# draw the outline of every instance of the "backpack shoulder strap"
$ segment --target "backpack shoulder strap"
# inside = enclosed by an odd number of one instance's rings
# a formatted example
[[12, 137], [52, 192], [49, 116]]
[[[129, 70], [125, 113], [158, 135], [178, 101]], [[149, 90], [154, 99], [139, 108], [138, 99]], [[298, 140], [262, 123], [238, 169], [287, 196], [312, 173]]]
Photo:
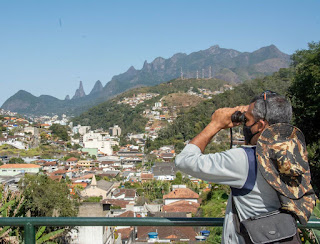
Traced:
[[256, 147], [242, 147], [242, 148], [246, 153], [247, 155], [249, 168], [247, 178], [245, 183], [241, 189], [231, 187], [232, 195], [235, 196], [243, 196], [247, 194], [252, 191], [253, 187], [255, 186], [257, 175], [257, 168], [256, 151]]

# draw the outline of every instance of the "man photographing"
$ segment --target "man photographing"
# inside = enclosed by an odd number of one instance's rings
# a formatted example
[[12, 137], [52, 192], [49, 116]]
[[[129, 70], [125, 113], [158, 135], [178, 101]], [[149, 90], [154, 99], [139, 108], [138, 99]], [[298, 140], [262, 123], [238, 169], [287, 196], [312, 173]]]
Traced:
[[[292, 190], [303, 190], [300, 195], [292, 198], [302, 199], [306, 195], [311, 196], [310, 201], [313, 209], [314, 197], [310, 182], [310, 173], [308, 165], [302, 170], [293, 172], [301, 172], [290, 177], [290, 181], [287, 185], [282, 175], [288, 172], [282, 168], [292, 164], [297, 165], [304, 164], [307, 160], [303, 134], [297, 129], [289, 124], [292, 117], [292, 110], [290, 102], [284, 97], [273, 92], [267, 91], [252, 100], [249, 106], [240, 106], [233, 108], [222, 108], [215, 111], [211, 118], [211, 122], [190, 142], [176, 158], [175, 163], [178, 169], [192, 176], [214, 183], [229, 185], [232, 191], [227, 204], [222, 237], [222, 243], [246, 243], [244, 239], [239, 233], [238, 225], [234, 219], [235, 215], [242, 221], [254, 216], [280, 209], [284, 206], [279, 198], [279, 190], [286, 198]], [[247, 146], [213, 154], [203, 154], [208, 143], [220, 130], [238, 126], [243, 121], [243, 130]], [[284, 185], [278, 186], [271, 185], [268, 177], [273, 176], [273, 169], [262, 169], [256, 159], [256, 146], [260, 136], [271, 144], [267, 147], [260, 143], [257, 150], [260, 154], [264, 154], [260, 149], [266, 150], [267, 158], [259, 157], [267, 160], [266, 165], [270, 162], [278, 162], [280, 174], [275, 174], [275, 181], [284, 182]], [[301, 178], [306, 178], [306, 183], [305, 190], [300, 183]], [[272, 130], [268, 138], [262, 137], [268, 130]], [[292, 158], [291, 147], [299, 157]], [[306, 221], [305, 213], [301, 213], [301, 220]], [[238, 119], [231, 121], [237, 111]], [[304, 208], [301, 212], [308, 212]], [[302, 149], [297, 151], [296, 147]]]

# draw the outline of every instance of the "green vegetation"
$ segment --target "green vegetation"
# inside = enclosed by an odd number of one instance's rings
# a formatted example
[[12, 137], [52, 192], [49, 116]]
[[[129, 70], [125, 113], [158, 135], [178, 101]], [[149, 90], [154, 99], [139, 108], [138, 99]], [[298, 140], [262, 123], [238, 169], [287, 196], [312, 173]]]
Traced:
[[[201, 213], [201, 217], [224, 217], [225, 213], [226, 204], [228, 199], [228, 195], [231, 189], [227, 186], [219, 185], [213, 185], [210, 191], [201, 195], [203, 201], [200, 208]], [[217, 244], [221, 243], [222, 229], [222, 227], [209, 227], [208, 230], [210, 230], [210, 235], [207, 239], [206, 242], [208, 243], [212, 243]]]
[[52, 180], [45, 175], [27, 175], [20, 181], [20, 187], [22, 191], [25, 198], [26, 202], [24, 206], [24, 212], [30, 211], [31, 216], [44, 217], [60, 216], [61, 217], [71, 217], [77, 215], [77, 206], [75, 202], [71, 198], [69, 188], [66, 182], [57, 182]]
[[58, 124], [54, 124], [48, 128], [52, 131], [52, 135], [56, 138], [58, 138], [64, 141], [68, 141], [69, 139], [68, 132], [68, 128], [69, 127]]
[[46, 229], [49, 227], [43, 226], [39, 228], [36, 234], [36, 244], [49, 243], [57, 243], [55, 242], [47, 242], [61, 236], [66, 230], [63, 228], [64, 229], [54, 228], [57, 229], [52, 231], [46, 232]]
[[[161, 97], [172, 93], [187, 92], [190, 87], [204, 88], [212, 90], [217, 90], [227, 82], [221, 80], [215, 79], [204, 80], [188, 79], [186, 80], [174, 80], [152, 87], [147, 87], [137, 88], [126, 92], [113, 99], [92, 108], [78, 117], [73, 119], [74, 124], [89, 125], [94, 129], [99, 128], [107, 129], [115, 124], [119, 125], [122, 129], [122, 134], [125, 135], [128, 133], [142, 133], [148, 120], [142, 116], [142, 112], [146, 109], [152, 107], [154, 103], [158, 101]], [[160, 96], [155, 97], [140, 104], [133, 108], [125, 104], [117, 104], [125, 97], [131, 97], [135, 94], [142, 93], [149, 93], [147, 92], [160, 94]]]
[[301, 50], [296, 52], [292, 57], [293, 61], [294, 75], [293, 83], [289, 89], [289, 95], [292, 101], [294, 116], [294, 122], [297, 127], [301, 129], [305, 136], [308, 147], [309, 159], [312, 175], [313, 185], [318, 196], [320, 192], [320, 168], [318, 163], [320, 160], [320, 128], [319, 126], [320, 110], [320, 42], [316, 43], [309, 43], [309, 50]]
[[102, 199], [102, 197], [89, 197], [85, 199], [84, 202], [100, 202]]
[[16, 157], [20, 156], [21, 157], [32, 157], [39, 156], [42, 158], [54, 158], [54, 156], [58, 156], [63, 152], [63, 148], [58, 147], [60, 146], [52, 145], [40, 145], [39, 147], [26, 150], [22, 149], [17, 149], [14, 147], [10, 145], [4, 145], [0, 146], [0, 155], [14, 156]]
[[[26, 208], [26, 205], [28, 201], [24, 193], [20, 192], [13, 192], [4, 189], [4, 185], [0, 185], [0, 217], [26, 217], [29, 213]], [[50, 227], [50, 228], [43, 226], [39, 228], [36, 234], [36, 243], [38, 244], [45, 243], [43, 242], [49, 243], [48, 241], [53, 240], [61, 236], [68, 231], [69, 228]], [[23, 230], [20, 229], [20, 227], [13, 227], [5, 226], [0, 228], [0, 243], [23, 243]], [[50, 242], [55, 243], [57, 242]]]
[[[25, 202], [24, 197], [21, 193], [17, 192], [12, 192], [9, 190], [5, 190], [3, 185], [1, 183], [0, 188], [0, 217], [21, 217], [25, 216], [25, 215], [22, 209]], [[16, 227], [4, 226], [5, 227], [0, 227], [0, 242], [3, 243], [10, 243], [9, 238], [14, 236], [18, 242], [20, 235], [20, 227]]]
[[20, 157], [18, 158], [13, 157], [11, 158], [10, 159], [8, 163], [11, 164], [22, 164], [26, 162], [21, 158]]
[[142, 132], [147, 121], [147, 119], [141, 116], [143, 109], [138, 106], [133, 109], [130, 106], [122, 104], [118, 104], [112, 100], [101, 104], [89, 110], [73, 120], [74, 124], [89, 125], [94, 129], [98, 128], [102, 128], [107, 129], [115, 124], [119, 125], [122, 129], [122, 135], [130, 132]]
[[[184, 142], [193, 138], [210, 122], [212, 112], [221, 107], [234, 107], [243, 104], [249, 104], [250, 100], [256, 95], [266, 90], [271, 90], [285, 95], [289, 86], [291, 83], [292, 71], [289, 69], [280, 69], [280, 71], [275, 73], [271, 76], [270, 76], [249, 81], [235, 87], [234, 89], [215, 96], [211, 99], [202, 102], [197, 106], [182, 114], [180, 114], [173, 124], [169, 125], [159, 132], [159, 137], [154, 141], [151, 144], [147, 149], [149, 151], [160, 147], [164, 145], [169, 145], [174, 144], [178, 153], [184, 146]], [[219, 146], [219, 149], [227, 149], [227, 141], [225, 144]], [[216, 148], [211, 146], [212, 151], [217, 151]]]

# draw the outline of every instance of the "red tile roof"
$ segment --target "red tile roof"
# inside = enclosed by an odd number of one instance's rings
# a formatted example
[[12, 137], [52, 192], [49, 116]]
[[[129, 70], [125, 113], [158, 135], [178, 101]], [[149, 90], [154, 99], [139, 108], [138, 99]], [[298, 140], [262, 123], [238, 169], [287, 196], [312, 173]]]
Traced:
[[114, 199], [105, 199], [101, 202], [104, 204], [111, 204], [113, 206], [120, 206], [122, 208], [126, 208], [126, 205], [130, 204], [129, 203], [129, 201]]
[[56, 175], [59, 174], [64, 174], [68, 172], [67, 170], [63, 170], [61, 169], [53, 172], [52, 173]]
[[126, 228], [118, 229], [115, 231], [119, 234], [121, 234], [121, 238], [122, 240], [126, 240], [129, 239], [131, 234], [132, 234], [133, 230], [132, 226], [131, 228]]
[[147, 179], [145, 180], [149, 179], [147, 180], [152, 179], [154, 178], [154, 175], [153, 174], [141, 173], [141, 180]]
[[195, 202], [187, 201], [182, 200], [182, 201], [173, 202], [173, 203], [166, 205], [163, 206], [163, 211], [166, 212], [182, 212], [193, 213], [195, 214], [200, 206], [200, 204]]
[[127, 211], [123, 213], [116, 217], [134, 217], [134, 212], [132, 211]]
[[49, 178], [55, 181], [56, 181], [60, 182], [62, 178], [62, 175], [49, 175]]
[[42, 165], [44, 166], [56, 166], [57, 164], [58, 163], [54, 161], [52, 162], [47, 162]]
[[195, 237], [197, 234], [193, 228], [194, 227], [185, 227], [173, 226], [167, 227], [169, 226], [138, 226], [137, 229], [137, 236], [138, 240], [137, 241], [143, 240], [147, 240], [148, 238], [148, 233], [151, 232], [157, 232], [158, 234], [159, 239], [168, 239], [178, 241], [181, 239], [190, 239], [190, 241], [195, 241]]
[[74, 157], [72, 157], [66, 160], [68, 162], [72, 162], [79, 161], [79, 159]]
[[33, 164], [6, 164], [1, 166], [0, 167], [0, 168], [4, 168], [2, 169], [7, 168], [41, 168], [41, 166]]
[[199, 195], [190, 189], [188, 188], [178, 188], [163, 196], [163, 199], [198, 199], [199, 197]]

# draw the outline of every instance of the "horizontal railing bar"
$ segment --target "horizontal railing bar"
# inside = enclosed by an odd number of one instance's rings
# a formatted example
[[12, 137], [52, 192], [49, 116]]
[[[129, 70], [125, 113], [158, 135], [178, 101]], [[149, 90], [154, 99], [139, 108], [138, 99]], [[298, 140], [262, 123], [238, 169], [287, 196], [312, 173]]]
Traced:
[[[147, 217], [143, 218], [125, 217], [121, 218], [113, 217], [19, 217], [10, 217], [6, 218], [0, 218], [0, 226], [25, 226], [28, 222], [34, 226], [222, 226], [224, 218], [169, 218]], [[316, 220], [312, 219], [304, 226], [298, 224], [298, 227], [303, 228], [309, 228], [320, 229], [320, 220]]]
[[119, 218], [115, 217], [25, 217], [21, 218], [15, 217], [10, 218], [0, 218], [0, 226], [23, 226], [27, 223], [30, 223], [35, 226], [223, 226], [223, 218], [165, 218], [147, 217], [143, 218], [127, 217], [123, 217]]

